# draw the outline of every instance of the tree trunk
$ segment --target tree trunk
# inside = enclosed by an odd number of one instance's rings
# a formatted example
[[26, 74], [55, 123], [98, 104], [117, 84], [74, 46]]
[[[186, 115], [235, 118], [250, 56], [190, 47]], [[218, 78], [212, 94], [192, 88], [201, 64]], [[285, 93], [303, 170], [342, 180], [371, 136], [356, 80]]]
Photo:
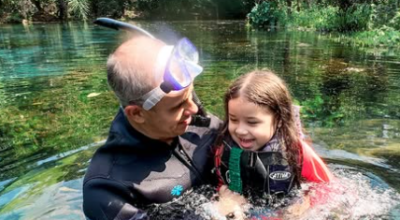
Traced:
[[350, 0], [342, 0], [340, 1], [339, 2], [339, 8], [343, 11], [345, 12], [352, 4]]
[[297, 12], [300, 12], [301, 8], [300, 9], [301, 1], [302, 0], [297, 0], [296, 8]]
[[32, 3], [35, 5], [39, 12], [42, 12], [43, 10], [43, 9], [40, 3], [40, 0], [32, 0]]
[[97, 1], [90, 1], [91, 9], [91, 13], [96, 17], [98, 17], [99, 14], [98, 3]]
[[68, 3], [64, 0], [57, 0], [58, 13], [59, 19], [64, 21], [65, 20], [68, 18]]
[[309, 8], [310, 10], [311, 6], [310, 0], [305, 0], [305, 3], [307, 7], [308, 10]]
[[286, 0], [287, 5], [288, 7], [287, 6], [287, 11], [288, 15], [292, 15], [291, 14], [292, 0]]
[[292, 0], [286, 0], [287, 6], [290, 7], [292, 6]]

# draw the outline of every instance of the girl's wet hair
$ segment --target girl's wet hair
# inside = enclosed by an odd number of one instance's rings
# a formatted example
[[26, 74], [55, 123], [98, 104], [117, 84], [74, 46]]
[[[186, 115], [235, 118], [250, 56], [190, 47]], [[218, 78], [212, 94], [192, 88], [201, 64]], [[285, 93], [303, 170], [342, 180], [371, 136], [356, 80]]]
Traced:
[[217, 140], [216, 146], [222, 146], [222, 140], [229, 135], [228, 127], [229, 113], [228, 104], [230, 100], [240, 97], [259, 106], [267, 109], [274, 114], [274, 120], [276, 128], [276, 132], [279, 132], [284, 142], [284, 147], [286, 147], [286, 155], [290, 165], [295, 168], [296, 177], [298, 182], [300, 181], [301, 173], [301, 161], [302, 161], [299, 137], [295, 123], [291, 96], [285, 82], [271, 71], [257, 70], [240, 76], [233, 82], [225, 94], [224, 101], [225, 115], [224, 124], [221, 130], [220, 136]]

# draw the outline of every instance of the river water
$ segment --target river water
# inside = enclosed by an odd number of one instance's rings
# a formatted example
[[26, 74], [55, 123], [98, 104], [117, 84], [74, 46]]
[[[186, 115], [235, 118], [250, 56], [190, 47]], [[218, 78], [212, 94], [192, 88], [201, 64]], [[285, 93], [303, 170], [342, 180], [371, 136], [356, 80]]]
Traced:
[[[222, 95], [229, 84], [234, 78], [255, 68], [272, 70], [285, 79], [289, 86], [296, 103], [302, 106], [301, 118], [307, 134], [313, 141], [314, 148], [322, 156], [336, 176], [336, 181], [327, 187], [337, 193], [329, 193], [329, 203], [309, 209], [302, 219], [400, 219], [400, 50], [387, 48], [365, 48], [354, 45], [345, 45], [332, 35], [296, 31], [274, 30], [254, 31], [242, 21], [186, 21], [182, 22], [144, 22], [136, 23], [171, 44], [184, 35], [192, 40], [199, 49], [204, 72], [195, 82], [196, 91], [208, 111], [223, 117]], [[65, 24], [0, 25], [0, 219], [84, 219], [81, 209], [82, 195], [82, 179], [92, 154], [107, 136], [108, 128], [118, 108], [118, 103], [107, 87], [105, 65], [107, 57], [128, 35], [86, 23], [63, 23]], [[306, 183], [303, 188], [309, 187]]]

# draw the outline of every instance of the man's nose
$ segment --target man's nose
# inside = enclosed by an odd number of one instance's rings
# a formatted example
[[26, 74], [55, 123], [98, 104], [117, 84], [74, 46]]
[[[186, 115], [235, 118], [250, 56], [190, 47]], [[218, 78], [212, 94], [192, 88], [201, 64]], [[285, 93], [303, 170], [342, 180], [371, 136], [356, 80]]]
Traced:
[[191, 115], [196, 114], [198, 111], [198, 107], [196, 103], [192, 99], [188, 99], [188, 102], [186, 106], [185, 105], [185, 109], [184, 114], [188, 116]]

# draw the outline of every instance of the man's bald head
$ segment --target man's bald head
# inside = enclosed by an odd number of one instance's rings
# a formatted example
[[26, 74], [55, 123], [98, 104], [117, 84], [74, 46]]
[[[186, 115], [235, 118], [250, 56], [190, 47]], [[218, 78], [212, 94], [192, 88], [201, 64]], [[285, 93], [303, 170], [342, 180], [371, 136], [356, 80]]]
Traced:
[[122, 106], [127, 106], [129, 102], [134, 100], [138, 105], [143, 101], [138, 99], [151, 90], [161, 82], [156, 82], [155, 71], [157, 63], [157, 57], [160, 50], [165, 45], [162, 41], [145, 37], [136, 37], [125, 42], [117, 48], [117, 49], [109, 58], [107, 63], [108, 83], [118, 98]]

